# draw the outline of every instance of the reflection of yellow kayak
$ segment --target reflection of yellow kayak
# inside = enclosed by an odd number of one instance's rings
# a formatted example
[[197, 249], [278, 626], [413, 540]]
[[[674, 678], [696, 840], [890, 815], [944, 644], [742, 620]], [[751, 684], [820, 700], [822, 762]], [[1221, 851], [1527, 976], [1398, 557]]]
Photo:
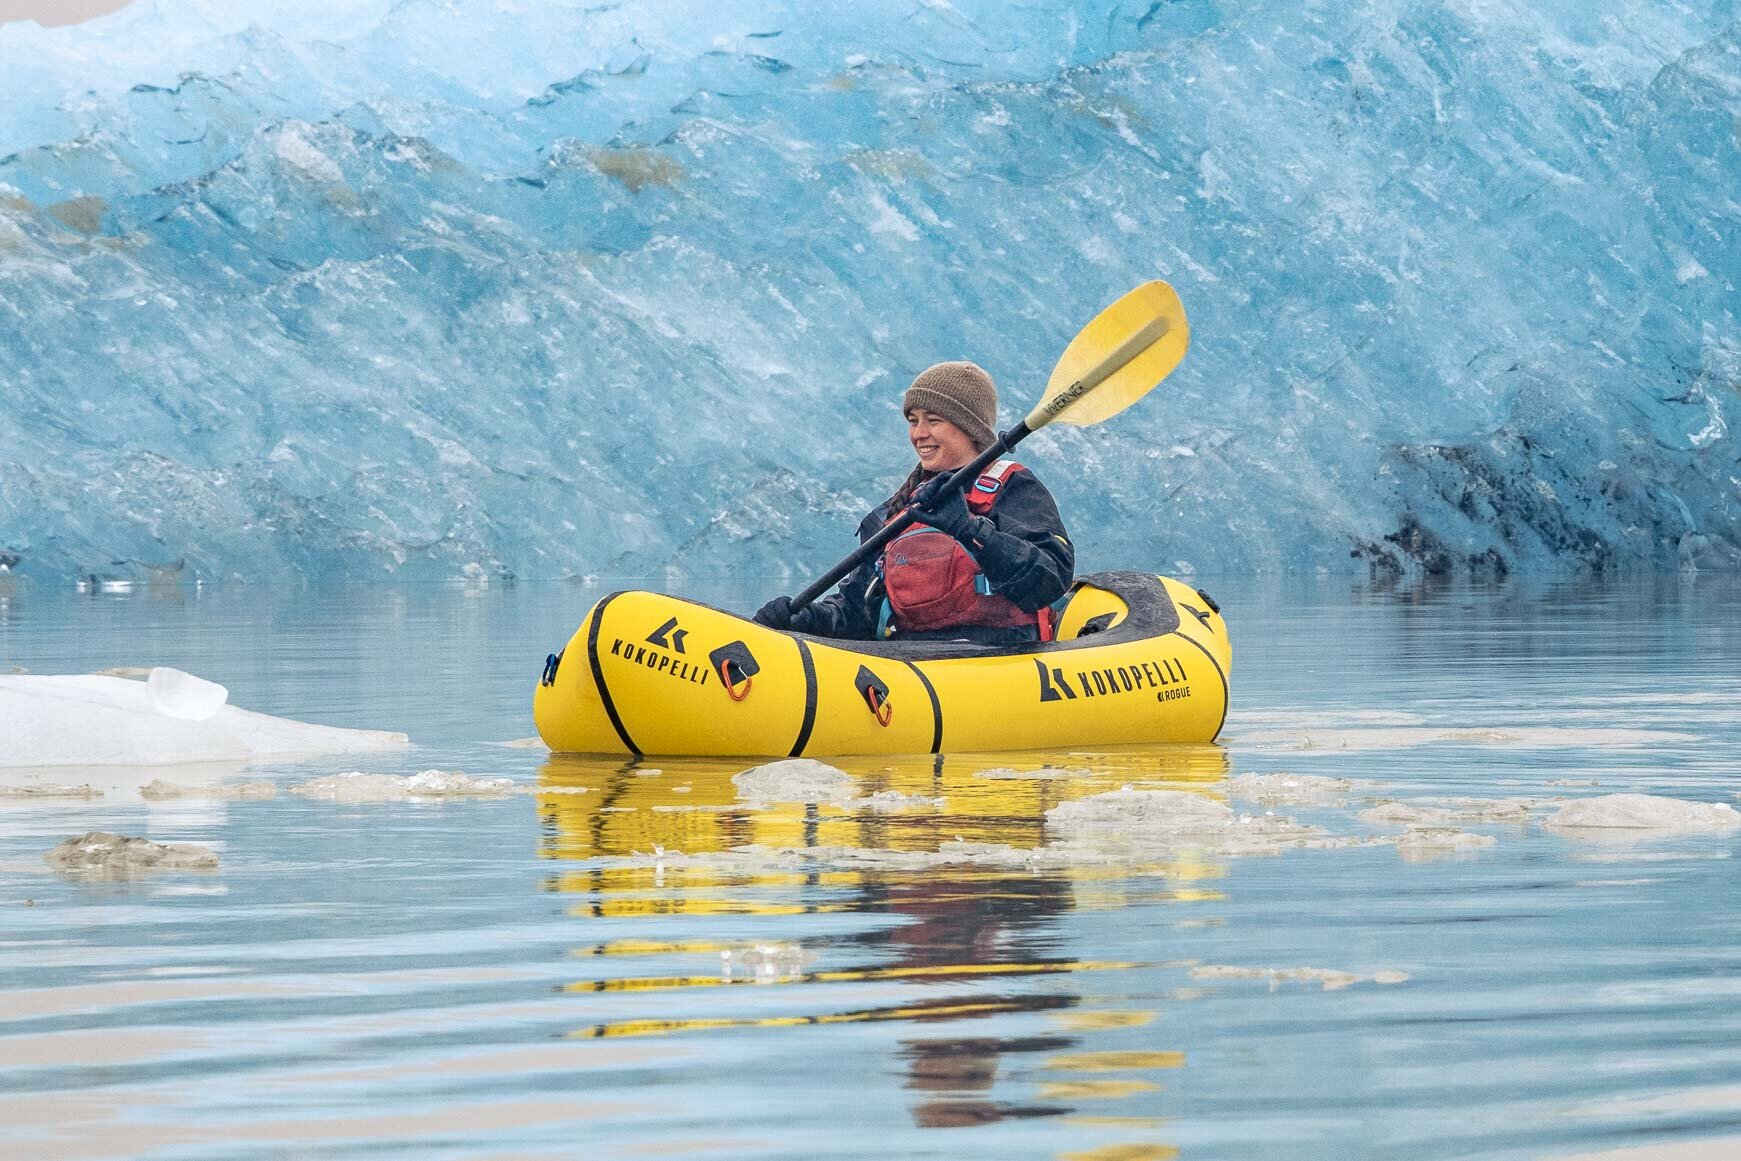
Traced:
[[911, 800], [907, 808], [877, 810], [858, 805], [743, 802], [732, 777], [745, 767], [739, 759], [673, 758], [640, 761], [605, 755], [553, 755], [541, 772], [538, 802], [548, 856], [566, 859], [628, 856], [664, 850], [694, 855], [716, 854], [754, 844], [780, 849], [859, 848], [929, 852], [946, 838], [1030, 848], [1045, 842], [1045, 812], [1061, 803], [1126, 787], [1205, 790], [1227, 777], [1230, 765], [1222, 747], [1200, 744], [995, 754], [872, 756], [836, 760], [852, 778], [856, 797], [895, 793]]
[[1081, 579], [1059, 617], [1056, 642], [1015, 648], [943, 642], [846, 642], [776, 631], [708, 606], [661, 594], [633, 591], [609, 595], [595, 605], [564, 650], [550, 659], [534, 696], [534, 718], [545, 743], [558, 752], [682, 755], [814, 756], [1007, 750], [1076, 745], [1211, 741], [1225, 720], [1231, 653], [1224, 622], [1205, 597], [1181, 582], [1148, 574], [1103, 572]]

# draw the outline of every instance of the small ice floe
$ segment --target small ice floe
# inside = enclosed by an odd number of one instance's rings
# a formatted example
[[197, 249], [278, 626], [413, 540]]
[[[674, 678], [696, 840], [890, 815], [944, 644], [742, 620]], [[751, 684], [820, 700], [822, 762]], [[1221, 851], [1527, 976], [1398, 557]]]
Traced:
[[973, 776], [977, 778], [996, 780], [1058, 780], [1087, 777], [1093, 773], [1086, 767], [1061, 767], [1043, 766], [1038, 768], [1025, 770], [1007, 767], [999, 767], [976, 772]]
[[892, 790], [883, 790], [865, 797], [846, 800], [838, 804], [844, 808], [858, 812], [879, 813], [897, 813], [910, 810], [922, 810], [942, 808], [946, 805], [947, 798], [904, 793]]
[[1573, 837], [1581, 837], [1578, 832], [1592, 834], [1621, 832], [1671, 834], [1721, 833], [1741, 828], [1741, 814], [1727, 803], [1710, 803], [1631, 793], [1622, 793], [1569, 801], [1542, 823], [1543, 827], [1571, 832]]
[[1258, 749], [1368, 751], [1447, 745], [1519, 750], [1590, 748], [1642, 749], [1656, 744], [1701, 741], [1700, 735], [1673, 731], [1616, 727], [1521, 726], [1502, 729], [1476, 728], [1446, 728], [1434, 725], [1243, 731], [1239, 735], [1240, 742]]
[[1356, 788], [1356, 783], [1347, 779], [1279, 772], [1265, 775], [1253, 773], [1240, 774], [1226, 782], [1225, 790], [1231, 797], [1255, 801], [1265, 806], [1294, 805], [1339, 805], [1345, 802], [1346, 796]]
[[1425, 800], [1423, 804], [1449, 811], [1458, 822], [1484, 822], [1523, 823], [1531, 813], [1549, 805], [1555, 805], [1558, 801], [1527, 797], [1486, 798], [1468, 797], [1449, 797]]
[[721, 950], [721, 978], [728, 980], [746, 978], [761, 982], [771, 982], [802, 975], [813, 956], [797, 943], [780, 942], [776, 943], [758, 943], [747, 948]]
[[[1140, 834], [1095, 828], [1067, 833], [1058, 841], [1031, 848], [959, 840], [945, 841], [933, 851], [837, 846], [783, 847], [753, 844], [693, 855], [674, 850], [661, 851], [656, 864], [663, 869], [690, 867], [747, 875], [799, 870], [927, 872], [951, 866], [1007, 870], [1048, 871], [1096, 867], [1127, 867], [1171, 860], [1183, 851], [1217, 856], [1272, 855], [1295, 849], [1325, 850], [1392, 845], [1393, 841], [1361, 836], [1331, 836], [1284, 818], [1257, 818], [1229, 813], [1223, 823], [1175, 828], [1166, 827]], [[644, 868], [655, 864], [647, 855], [605, 860], [607, 866]]]
[[109, 832], [94, 831], [64, 841], [44, 855], [44, 861], [59, 870], [93, 872], [112, 877], [121, 877], [149, 871], [210, 870], [219, 866], [218, 856], [208, 848], [192, 844], [161, 844], [142, 837], [129, 837]]
[[854, 794], [853, 779], [845, 771], [811, 759], [800, 758], [777, 761], [743, 771], [731, 777], [740, 799], [751, 802], [774, 803], [838, 803], [851, 799]]
[[657, 804], [648, 808], [655, 813], [731, 814], [759, 811], [766, 808], [759, 805], [733, 803], [729, 804]]
[[76, 786], [53, 784], [34, 784], [18, 786], [0, 785], [0, 799], [92, 799], [104, 797], [104, 791], [86, 784]]
[[1192, 833], [1223, 830], [1234, 821], [1234, 813], [1228, 806], [1204, 795], [1186, 791], [1121, 789], [1063, 803], [1046, 812], [1047, 823], [1060, 830], [1098, 831], [1102, 830], [1188, 832]]
[[[1049, 841], [1037, 847], [949, 840], [931, 851], [841, 846], [777, 847], [758, 844], [692, 855], [672, 849], [659, 852], [660, 868], [697, 867], [748, 874], [804, 869], [903, 871], [922, 872], [957, 866], [1038, 871], [1095, 867], [1125, 867], [1170, 861], [1184, 852], [1213, 856], [1273, 855], [1292, 850], [1327, 850], [1396, 845], [1399, 840], [1365, 835], [1335, 835], [1275, 813], [1240, 813], [1204, 794], [1183, 791], [1123, 789], [1061, 804], [1045, 813]], [[610, 865], [646, 867], [649, 860], [638, 855]], [[1482, 836], [1468, 836], [1460, 845], [1469, 846], [1492, 842]]]
[[0, 766], [148, 766], [381, 750], [408, 744], [403, 733], [336, 728], [258, 714], [228, 704], [225, 687], [173, 669], [152, 668], [143, 682], [102, 674], [71, 676], [0, 676]]
[[1048, 855], [1159, 856], [1162, 852], [1185, 849], [1226, 854], [1269, 853], [1305, 845], [1325, 835], [1321, 828], [1300, 824], [1291, 818], [1267, 813], [1256, 815], [1235, 812], [1226, 805], [1201, 794], [1185, 791], [1125, 789], [1059, 804], [1045, 813], [1048, 830], [1057, 840], [1046, 847]]
[[214, 783], [186, 784], [155, 779], [140, 788], [141, 797], [153, 801], [188, 800], [263, 801], [275, 799], [278, 792], [275, 782], [262, 780], [233, 783]]
[[643, 855], [606, 861], [606, 865], [642, 868], [653, 866], [665, 870], [690, 867], [750, 875], [821, 868], [845, 871], [930, 871], [941, 867], [968, 866], [1007, 869], [1035, 869], [1037, 852], [1004, 845], [953, 841], [944, 843], [935, 851], [913, 851], [843, 846], [823, 846], [795, 848], [750, 844], [723, 851], [691, 855], [672, 850], [661, 850], [656, 857]]
[[1423, 862], [1460, 855], [1497, 844], [1497, 839], [1491, 836], [1468, 832], [1455, 827], [1413, 825], [1394, 841], [1398, 852], [1405, 861]]
[[1306, 967], [1286, 968], [1254, 967], [1210, 964], [1198, 964], [1189, 969], [1192, 976], [1199, 979], [1250, 979], [1267, 981], [1272, 992], [1284, 982], [1318, 983], [1324, 991], [1339, 990], [1365, 981], [1387, 986], [1399, 984], [1410, 980], [1408, 973], [1392, 970], [1383, 970], [1367, 975], [1341, 970]]
[[538, 736], [528, 737], [501, 742], [496, 744], [504, 748], [525, 749], [532, 749], [545, 748], [545, 744], [542, 738]]
[[1457, 824], [1482, 822], [1522, 824], [1526, 821], [1535, 802], [1525, 799], [1453, 799], [1440, 802], [1415, 802], [1387, 801], [1361, 811], [1356, 816], [1359, 821], [1376, 824], [1428, 827], [1443, 827]]
[[431, 769], [409, 776], [390, 775], [352, 771], [319, 778], [289, 787], [290, 793], [313, 799], [348, 802], [398, 802], [439, 801], [464, 798], [501, 798], [514, 792], [514, 783], [508, 778], [474, 778], [462, 772]]

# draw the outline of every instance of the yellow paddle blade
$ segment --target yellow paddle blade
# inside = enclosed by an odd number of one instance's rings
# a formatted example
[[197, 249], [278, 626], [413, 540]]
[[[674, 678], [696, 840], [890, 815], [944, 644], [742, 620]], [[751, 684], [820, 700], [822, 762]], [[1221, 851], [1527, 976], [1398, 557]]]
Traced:
[[1145, 395], [1180, 364], [1189, 346], [1189, 328], [1179, 297], [1168, 283], [1154, 280], [1136, 288], [1105, 309], [1082, 330], [1062, 354], [1050, 378], [1046, 393], [1025, 420], [1030, 431], [1055, 421], [1081, 426], [1096, 424], [1119, 413]]

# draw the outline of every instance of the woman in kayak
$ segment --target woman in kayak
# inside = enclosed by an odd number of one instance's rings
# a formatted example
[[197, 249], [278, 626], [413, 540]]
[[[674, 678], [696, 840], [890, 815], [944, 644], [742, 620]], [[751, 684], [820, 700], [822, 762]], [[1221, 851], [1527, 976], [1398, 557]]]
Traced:
[[843, 580], [836, 593], [795, 611], [790, 597], [780, 596], [761, 607], [754, 619], [769, 627], [834, 638], [963, 639], [985, 643], [1008, 643], [1051, 639], [1050, 606], [1067, 592], [1073, 578], [1074, 553], [1051, 495], [1030, 470], [1009, 459], [999, 460], [968, 486], [941, 499], [928, 498], [924, 484], [965, 465], [996, 440], [997, 394], [992, 378], [973, 362], [948, 362], [931, 366], [915, 379], [902, 400], [910, 440], [919, 462], [891, 497], [866, 516], [857, 529], [862, 544], [918, 498], [917, 522]]

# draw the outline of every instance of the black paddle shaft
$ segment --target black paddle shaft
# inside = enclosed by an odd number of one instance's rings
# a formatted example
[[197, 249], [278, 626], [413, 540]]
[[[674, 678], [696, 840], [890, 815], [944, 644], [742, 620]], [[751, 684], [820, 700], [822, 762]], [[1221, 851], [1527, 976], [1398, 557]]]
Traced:
[[[803, 609], [825, 594], [867, 559], [874, 555], [917, 520], [917, 505], [909, 504], [907, 508], [845, 558], [795, 596], [790, 605], [792, 613]], [[940, 499], [960, 490], [976, 479], [995, 461], [1032, 433], [1025, 421], [1002, 434], [974, 460], [951, 474], [935, 486], [934, 498]]]

